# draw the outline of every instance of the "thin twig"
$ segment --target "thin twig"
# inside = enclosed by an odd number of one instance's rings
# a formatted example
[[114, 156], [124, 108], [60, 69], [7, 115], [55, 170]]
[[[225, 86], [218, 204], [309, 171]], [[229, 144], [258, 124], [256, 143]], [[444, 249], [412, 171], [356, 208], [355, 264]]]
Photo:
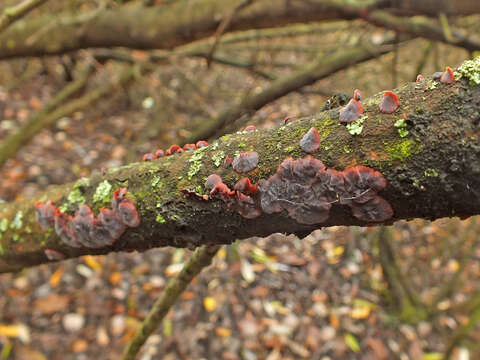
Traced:
[[49, 0], [25, 0], [19, 4], [4, 9], [2, 14], [0, 16], [0, 32], [4, 30], [13, 23], [22, 17], [35, 8]]
[[162, 294], [155, 303], [144, 321], [126, 348], [122, 356], [121, 360], [134, 360], [141, 348], [148, 338], [157, 328], [172, 306], [194, 278], [206, 267], [209, 266], [213, 258], [221, 245], [215, 245], [211, 246], [205, 245], [196, 249], [192, 256], [179, 274], [169, 281], [167, 286]]

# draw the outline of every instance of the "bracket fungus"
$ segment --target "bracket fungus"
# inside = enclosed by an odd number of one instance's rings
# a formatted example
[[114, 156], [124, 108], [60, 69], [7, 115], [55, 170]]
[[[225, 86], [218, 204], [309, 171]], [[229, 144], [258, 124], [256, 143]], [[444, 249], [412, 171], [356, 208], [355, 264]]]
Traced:
[[342, 123], [350, 123], [355, 121], [360, 118], [360, 117], [363, 113], [363, 108], [359, 101], [353, 98], [347, 103], [347, 105], [341, 108], [339, 115], [339, 121]]
[[[140, 219], [135, 206], [132, 200], [125, 197], [127, 190], [125, 187], [114, 191], [112, 199], [112, 209], [102, 208], [96, 219], [89, 205], [84, 204], [77, 210], [74, 217], [69, 216], [58, 209], [52, 214], [54, 208], [50, 201], [45, 204], [41, 202], [36, 203], [35, 206], [37, 213], [37, 220], [44, 231], [53, 224], [56, 233], [65, 244], [72, 247], [76, 247], [99, 248], [111, 245], [125, 232], [128, 227], [137, 227], [140, 223]], [[47, 258], [50, 255], [46, 253]]]
[[416, 82], [420, 82], [424, 80], [425, 79], [423, 75], [419, 74], [418, 76], [417, 74], [416, 81]]
[[232, 163], [233, 167], [234, 170], [239, 173], [246, 173], [255, 169], [258, 165], [258, 161], [259, 157], [257, 152], [243, 152], [238, 155], [234, 158]]
[[320, 145], [320, 137], [318, 132], [315, 127], [312, 127], [302, 138], [300, 141], [300, 146], [303, 151], [307, 153], [314, 153], [319, 149]]
[[397, 109], [399, 105], [399, 99], [397, 95], [391, 91], [385, 91], [382, 100], [379, 105], [380, 112], [387, 114], [391, 114], [395, 112]]
[[440, 79], [440, 82], [446, 84], [450, 84], [454, 82], [455, 80], [455, 76], [453, 70], [448, 66], [447, 65], [445, 72], [442, 73], [439, 79]]

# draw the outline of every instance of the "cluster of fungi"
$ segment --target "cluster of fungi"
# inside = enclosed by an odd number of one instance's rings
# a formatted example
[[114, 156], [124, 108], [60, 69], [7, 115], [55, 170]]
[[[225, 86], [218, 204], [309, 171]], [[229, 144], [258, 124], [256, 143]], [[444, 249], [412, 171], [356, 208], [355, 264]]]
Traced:
[[204, 147], [208, 146], [208, 142], [201, 140], [194, 144], [184, 144], [183, 148], [178, 145], [174, 144], [164, 151], [163, 149], [159, 149], [154, 152], [156, 153], [147, 153], [143, 155], [142, 160], [145, 161], [150, 161], [158, 159], [163, 157], [172, 155], [178, 153], [182, 153], [186, 151], [192, 151]]
[[[43, 202], [40, 201], [35, 204], [36, 214], [36, 219], [42, 229], [46, 230], [53, 225], [56, 233], [65, 244], [72, 247], [76, 247], [99, 248], [111, 245], [125, 232], [128, 227], [137, 227], [140, 223], [140, 219], [135, 205], [132, 200], [126, 197], [127, 188], [121, 188], [114, 191], [112, 199], [112, 209], [102, 208], [96, 218], [89, 206], [85, 204], [81, 205], [73, 217], [62, 212], [59, 208], [55, 208], [51, 201]], [[46, 255], [50, 257], [54, 255], [53, 250], [47, 250]]]

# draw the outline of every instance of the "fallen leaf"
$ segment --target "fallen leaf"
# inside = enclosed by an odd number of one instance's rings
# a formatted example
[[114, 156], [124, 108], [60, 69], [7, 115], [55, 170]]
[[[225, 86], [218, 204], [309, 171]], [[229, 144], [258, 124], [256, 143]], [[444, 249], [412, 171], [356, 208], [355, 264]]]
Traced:
[[50, 295], [40, 298], [34, 301], [34, 306], [36, 310], [43, 314], [47, 315], [62, 311], [67, 307], [70, 301], [70, 296], [66, 295], [59, 295], [54, 293]]
[[210, 297], [205, 297], [203, 301], [204, 306], [207, 311], [210, 312], [214, 311], [216, 307], [216, 301], [214, 298]]

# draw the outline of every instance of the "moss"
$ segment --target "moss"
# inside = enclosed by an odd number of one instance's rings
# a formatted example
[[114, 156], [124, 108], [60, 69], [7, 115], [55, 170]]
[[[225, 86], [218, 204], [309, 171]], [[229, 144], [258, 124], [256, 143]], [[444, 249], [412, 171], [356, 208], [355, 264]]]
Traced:
[[429, 168], [424, 171], [425, 178], [426, 177], [437, 177], [439, 176], [438, 172], [435, 169]]
[[343, 147], [343, 151], [346, 153], [350, 153], [352, 151], [348, 145], [346, 145]]
[[295, 147], [294, 146], [290, 146], [285, 148], [284, 149], [285, 152], [290, 153], [294, 151], [295, 149]]
[[222, 151], [218, 151], [220, 152], [215, 153], [211, 158], [216, 167], [218, 167], [222, 164], [225, 157], [225, 153]]
[[103, 204], [108, 203], [111, 201], [112, 194], [111, 196], [112, 185], [106, 180], [102, 181], [97, 187], [93, 196], [93, 199], [94, 203], [99, 203]]
[[76, 187], [69, 194], [67, 198], [67, 202], [63, 204], [60, 208], [61, 211], [64, 212], [68, 210], [69, 208], [74, 206], [77, 207], [83, 204], [87, 201], [86, 200], [82, 193], [80, 189]]
[[390, 158], [403, 161], [410, 157], [412, 154], [416, 154], [421, 150], [422, 146], [418, 144], [412, 139], [407, 139], [395, 142], [385, 143], [385, 151], [389, 156]]
[[243, 148], [247, 145], [243, 142], [239, 142], [241, 143], [238, 143], [238, 148]]
[[194, 152], [188, 161], [190, 163], [190, 167], [187, 174], [190, 181], [198, 172], [199, 172], [202, 166], [202, 161], [204, 154], [204, 149], [208, 149], [206, 147], [195, 150]]
[[363, 124], [366, 119], [368, 119], [368, 117], [367, 115], [363, 115], [357, 120], [353, 122], [346, 125], [346, 127], [348, 131], [351, 135], [360, 135], [363, 129]]
[[474, 59], [465, 61], [455, 72], [456, 79], [466, 78], [471, 86], [480, 85], [480, 55]]
[[5, 232], [8, 228], [8, 220], [5, 218], [4, 218], [0, 220], [0, 232]]
[[394, 124], [394, 125], [397, 129], [400, 137], [406, 137], [409, 133], [407, 129], [406, 130], [407, 125], [404, 119], [398, 119]]
[[15, 216], [10, 225], [10, 228], [14, 230], [17, 230], [21, 228], [23, 224], [22, 220], [23, 218], [23, 213], [22, 211], [18, 211]]
[[161, 181], [160, 177], [156, 176], [155, 176], [152, 181], [151, 184], [151, 186], [155, 188], [159, 183]]
[[158, 214], [157, 213], [156, 220], [158, 223], [162, 223], [162, 224], [166, 222], [165, 218], [160, 214]]

